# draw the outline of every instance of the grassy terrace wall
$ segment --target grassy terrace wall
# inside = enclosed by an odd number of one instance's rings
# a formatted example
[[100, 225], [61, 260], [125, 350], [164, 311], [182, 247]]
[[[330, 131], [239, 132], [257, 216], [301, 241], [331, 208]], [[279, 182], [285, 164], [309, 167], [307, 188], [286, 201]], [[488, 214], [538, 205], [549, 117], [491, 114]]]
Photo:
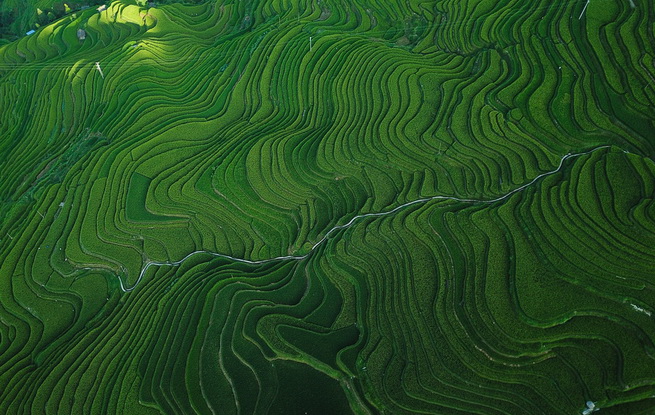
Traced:
[[588, 401], [608, 414], [651, 414], [655, 405], [655, 6], [648, 0], [572, 2], [566, 1], [252, 1], [146, 6], [119, 0], [103, 11], [82, 10], [40, 28], [34, 34], [0, 46], [0, 414], [148, 414], [233, 413], [248, 414], [579, 414], [591, 410]]

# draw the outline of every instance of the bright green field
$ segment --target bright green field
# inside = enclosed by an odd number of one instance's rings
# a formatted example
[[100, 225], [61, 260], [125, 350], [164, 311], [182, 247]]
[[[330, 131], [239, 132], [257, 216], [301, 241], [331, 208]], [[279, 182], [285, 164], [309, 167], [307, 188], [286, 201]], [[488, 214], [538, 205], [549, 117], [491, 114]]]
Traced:
[[528, 415], [591, 414], [655, 414], [655, 4], [650, 0], [533, 1], [503, 0], [208, 1], [202, 4], [148, 5], [122, 0], [99, 12], [92, 8], [71, 14], [0, 47], [0, 414], [435, 414]]

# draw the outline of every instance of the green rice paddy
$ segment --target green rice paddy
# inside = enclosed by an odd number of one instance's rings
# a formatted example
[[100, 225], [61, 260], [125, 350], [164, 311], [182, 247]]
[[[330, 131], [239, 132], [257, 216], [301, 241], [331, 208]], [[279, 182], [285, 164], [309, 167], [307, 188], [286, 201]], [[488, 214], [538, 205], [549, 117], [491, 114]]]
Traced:
[[[0, 43], [0, 414], [592, 414], [654, 414], [655, 407], [655, 5], [649, 0], [532, 1], [504, 0], [211, 1], [161, 4], [119, 0], [102, 9], [77, 7], [28, 35]], [[29, 0], [12, 27], [33, 27], [41, 3]]]

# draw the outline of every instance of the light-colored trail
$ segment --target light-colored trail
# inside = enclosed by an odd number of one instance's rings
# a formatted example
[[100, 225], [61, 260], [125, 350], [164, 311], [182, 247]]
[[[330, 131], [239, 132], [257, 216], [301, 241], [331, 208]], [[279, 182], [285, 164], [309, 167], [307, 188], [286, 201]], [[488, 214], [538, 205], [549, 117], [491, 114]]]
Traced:
[[163, 266], [178, 266], [191, 257], [196, 255], [203, 254], [227, 259], [233, 261], [247, 264], [256, 265], [289, 260], [299, 261], [307, 258], [321, 245], [331, 236], [341, 230], [348, 228], [361, 219], [373, 217], [381, 217], [391, 215], [407, 207], [432, 201], [441, 200], [447, 200], [465, 203], [481, 203], [492, 204], [506, 199], [532, 185], [539, 180], [544, 177], [558, 173], [567, 159], [573, 158], [589, 154], [602, 149], [610, 148], [610, 145], [603, 145], [584, 152], [574, 153], [568, 153], [561, 158], [557, 168], [553, 170], [540, 174], [528, 182], [498, 197], [491, 199], [474, 199], [440, 195], [413, 200], [400, 205], [388, 211], [362, 214], [355, 216], [349, 221], [342, 225], [335, 226], [328, 231], [319, 241], [315, 243], [307, 253], [303, 255], [294, 255], [280, 256], [258, 260], [251, 260], [235, 257], [225, 254], [202, 250], [193, 251], [178, 261], [164, 262], [148, 261], [143, 267], [134, 285], [130, 287], [126, 287], [122, 279], [118, 277], [121, 289], [124, 293], [132, 291], [137, 287], [149, 268], [154, 266], [158, 267]]

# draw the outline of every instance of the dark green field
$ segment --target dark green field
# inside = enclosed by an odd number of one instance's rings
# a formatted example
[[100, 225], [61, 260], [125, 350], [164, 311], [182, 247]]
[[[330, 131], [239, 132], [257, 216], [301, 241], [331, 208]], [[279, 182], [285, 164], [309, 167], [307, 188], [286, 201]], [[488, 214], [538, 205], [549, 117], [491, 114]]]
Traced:
[[96, 2], [61, 4], [48, 0], [10, 0], [0, 6], [0, 314], [0, 414], [444, 414], [517, 415], [602, 414], [655, 415], [655, 5], [652, 0], [529, 1], [511, 0], [212, 1], [151, 3], [119, 0], [98, 11]]

